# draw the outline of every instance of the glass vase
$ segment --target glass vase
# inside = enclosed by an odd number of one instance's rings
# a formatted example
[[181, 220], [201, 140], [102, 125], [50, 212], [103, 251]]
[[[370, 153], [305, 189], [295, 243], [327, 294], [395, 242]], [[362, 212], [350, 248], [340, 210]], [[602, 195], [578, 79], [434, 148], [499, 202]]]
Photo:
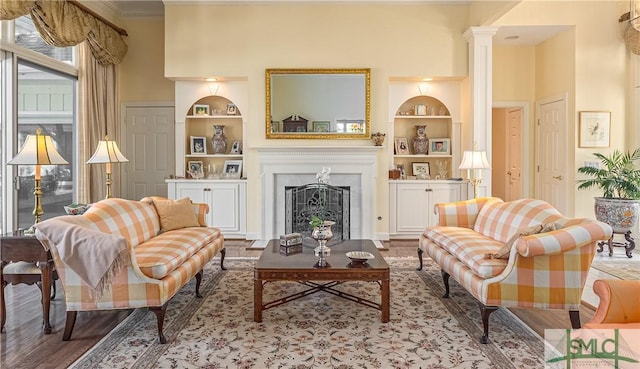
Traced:
[[212, 139], [213, 153], [216, 154], [225, 154], [227, 145], [227, 139], [224, 133], [224, 125], [214, 125], [214, 134]]

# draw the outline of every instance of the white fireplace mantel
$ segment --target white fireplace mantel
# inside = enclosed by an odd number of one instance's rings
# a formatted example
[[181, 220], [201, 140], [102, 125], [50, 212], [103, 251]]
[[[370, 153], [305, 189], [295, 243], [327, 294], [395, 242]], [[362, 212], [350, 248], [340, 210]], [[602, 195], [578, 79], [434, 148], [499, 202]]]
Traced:
[[357, 217], [357, 219], [351, 219], [352, 227], [351, 238], [373, 239], [374, 221], [373, 207], [375, 190], [377, 154], [382, 147], [378, 146], [265, 146], [252, 148], [258, 152], [260, 174], [262, 181], [262, 239], [266, 240], [275, 238], [284, 233], [283, 223], [276, 221], [280, 214], [279, 207], [284, 208], [284, 203], [278, 203], [277, 199], [282, 199], [284, 195], [284, 188], [276, 183], [282, 182], [276, 180], [278, 176], [286, 177], [297, 176], [315, 181], [315, 174], [321, 171], [323, 167], [331, 167], [331, 184], [340, 186], [342, 180], [351, 180], [355, 175], [358, 179], [357, 193], [352, 193], [352, 197], [357, 196], [351, 204], [360, 208], [351, 210], [352, 218]]

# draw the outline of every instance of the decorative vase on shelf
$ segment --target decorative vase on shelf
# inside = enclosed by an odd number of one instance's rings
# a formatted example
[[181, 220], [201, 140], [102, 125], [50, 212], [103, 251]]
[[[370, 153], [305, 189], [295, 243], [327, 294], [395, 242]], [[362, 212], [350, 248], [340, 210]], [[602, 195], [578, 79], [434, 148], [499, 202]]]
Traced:
[[415, 136], [413, 142], [414, 154], [427, 154], [428, 150], [428, 139], [426, 135], [426, 125], [416, 125], [416, 138]]
[[385, 138], [386, 134], [378, 132], [371, 134], [372, 141], [373, 141], [375, 146], [382, 146]]
[[213, 149], [214, 154], [226, 154], [227, 140], [224, 134], [224, 125], [214, 125], [214, 134], [212, 139], [212, 143]]
[[314, 228], [312, 232], [311, 237], [317, 241], [319, 245], [314, 249], [314, 253], [318, 260], [314, 267], [321, 268], [329, 267], [330, 266], [327, 261], [327, 257], [330, 255], [331, 249], [326, 246], [327, 242], [333, 237], [332, 226], [336, 223], [332, 221], [324, 221], [319, 225]]

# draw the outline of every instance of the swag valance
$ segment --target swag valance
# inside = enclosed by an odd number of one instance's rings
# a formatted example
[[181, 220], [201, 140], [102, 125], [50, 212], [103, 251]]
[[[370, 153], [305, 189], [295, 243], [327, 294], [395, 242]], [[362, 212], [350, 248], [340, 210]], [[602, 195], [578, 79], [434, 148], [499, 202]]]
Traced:
[[66, 47], [76, 45], [87, 40], [93, 55], [100, 64], [119, 64], [127, 53], [128, 46], [124, 41], [121, 34], [101, 20], [88, 13], [73, 3], [66, 1], [34, 0], [1, 0], [0, 5], [0, 20], [10, 20], [25, 15], [30, 14], [34, 24], [44, 41], [50, 45], [60, 47]]

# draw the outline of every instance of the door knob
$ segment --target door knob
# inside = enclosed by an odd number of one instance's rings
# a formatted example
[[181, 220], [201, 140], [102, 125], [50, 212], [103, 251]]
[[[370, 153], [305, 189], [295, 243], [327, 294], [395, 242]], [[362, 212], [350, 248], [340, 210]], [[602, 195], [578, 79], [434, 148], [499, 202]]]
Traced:
[[428, 188], [424, 190], [427, 192], [432, 192], [432, 189]]
[[558, 175], [560, 176], [553, 176], [552, 178], [554, 179], [561, 180], [563, 179], [562, 175]]

